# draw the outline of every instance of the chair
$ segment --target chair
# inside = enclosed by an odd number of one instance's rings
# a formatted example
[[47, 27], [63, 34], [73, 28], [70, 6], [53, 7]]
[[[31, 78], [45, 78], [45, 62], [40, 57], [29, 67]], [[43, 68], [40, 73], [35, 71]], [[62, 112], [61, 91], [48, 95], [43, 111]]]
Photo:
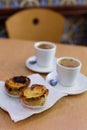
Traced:
[[19, 12], [18, 12], [15, 14], [11, 16], [7, 19], [5, 25], [6, 23], [6, 27], [8, 35], [9, 38], [20, 39], [28, 40], [45, 41], [59, 42], [60, 40], [61, 34], [62, 36], [65, 20], [65, 18], [61, 15], [58, 13], [48, 9], [42, 8], [32, 8], [30, 9], [23, 10]]

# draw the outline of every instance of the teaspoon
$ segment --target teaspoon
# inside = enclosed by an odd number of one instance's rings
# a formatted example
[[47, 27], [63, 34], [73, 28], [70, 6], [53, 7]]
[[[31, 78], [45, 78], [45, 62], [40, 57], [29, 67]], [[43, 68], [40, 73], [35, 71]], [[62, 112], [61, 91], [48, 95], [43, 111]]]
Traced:
[[56, 86], [58, 82], [58, 80], [56, 79], [51, 79], [50, 78], [49, 83], [51, 86]]
[[31, 60], [30, 59], [29, 64], [33, 64], [32, 65], [37, 63], [37, 59], [35, 58]]

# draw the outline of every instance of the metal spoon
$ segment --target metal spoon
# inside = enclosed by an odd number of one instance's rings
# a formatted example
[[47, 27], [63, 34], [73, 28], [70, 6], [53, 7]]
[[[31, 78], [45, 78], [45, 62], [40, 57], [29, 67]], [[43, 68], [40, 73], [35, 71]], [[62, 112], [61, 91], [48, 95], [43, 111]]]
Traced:
[[37, 63], [37, 59], [35, 58], [31, 60], [30, 59], [29, 64], [31, 64], [33, 65]]
[[51, 79], [50, 78], [49, 83], [51, 86], [56, 86], [58, 82], [58, 80], [56, 79]]

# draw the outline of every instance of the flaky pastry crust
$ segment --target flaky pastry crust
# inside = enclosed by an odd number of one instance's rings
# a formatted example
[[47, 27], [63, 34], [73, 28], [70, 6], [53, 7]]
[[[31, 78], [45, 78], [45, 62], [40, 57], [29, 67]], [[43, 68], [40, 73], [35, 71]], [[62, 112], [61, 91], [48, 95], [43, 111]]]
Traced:
[[16, 76], [11, 78], [7, 80], [6, 80], [5, 84], [5, 88], [8, 93], [12, 95], [19, 95], [19, 92], [24, 89], [27, 88], [30, 83], [30, 79], [28, 77], [24, 76]]
[[19, 96], [23, 104], [24, 102], [25, 105], [32, 106], [43, 106], [46, 100], [49, 93], [49, 90], [43, 85], [34, 84], [34, 85], [31, 86], [31, 87], [24, 89], [26, 90], [21, 91], [19, 95], [21, 96]]

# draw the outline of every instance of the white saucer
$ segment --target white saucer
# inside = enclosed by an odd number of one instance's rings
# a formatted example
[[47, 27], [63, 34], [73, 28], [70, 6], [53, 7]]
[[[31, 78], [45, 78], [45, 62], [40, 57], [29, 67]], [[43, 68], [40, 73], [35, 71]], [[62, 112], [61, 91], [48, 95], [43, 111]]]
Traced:
[[56, 59], [57, 59], [55, 56], [52, 66], [46, 67], [41, 67], [37, 65], [37, 62], [33, 64], [30, 63], [30, 62], [35, 60], [37, 58], [35, 56], [31, 56], [33, 57], [29, 57], [26, 61], [25, 64], [27, 68], [33, 71], [41, 73], [48, 73], [53, 71], [54, 69], [55, 71], [56, 66], [55, 62], [56, 64]]
[[[86, 91], [87, 91], [87, 77], [80, 73], [78, 77], [77, 81], [75, 85], [71, 87], [65, 87], [58, 83], [54, 86], [51, 85], [52, 87], [56, 87], [55, 88], [60, 90], [64, 92], [65, 93], [70, 94], [68, 95], [80, 94]], [[46, 81], [50, 84], [50, 80], [55, 79], [59, 80], [58, 79], [58, 77], [56, 72], [52, 72], [48, 74], [46, 78]]]

